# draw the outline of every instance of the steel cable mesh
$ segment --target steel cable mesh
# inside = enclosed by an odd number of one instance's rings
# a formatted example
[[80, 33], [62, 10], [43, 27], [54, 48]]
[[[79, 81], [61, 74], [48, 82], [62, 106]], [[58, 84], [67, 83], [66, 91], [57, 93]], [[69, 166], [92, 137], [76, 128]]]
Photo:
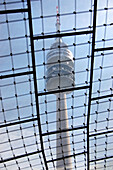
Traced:
[[[91, 97], [91, 106], [90, 113], [88, 107], [91, 84], [90, 80], [92, 48], [92, 38], [94, 34], [93, 26], [94, 2], [85, 0], [83, 6], [83, 0], [66, 0], [65, 3], [61, 0], [55, 1], [50, 0], [46, 1], [40, 0], [14, 0], [5, 0], [0, 3], [0, 45], [1, 49], [0, 54], [0, 71], [1, 75], [0, 92], [0, 150], [1, 157], [0, 162], [0, 169], [56, 169], [56, 163], [62, 159], [66, 170], [65, 162], [68, 158], [64, 156], [67, 150], [63, 150], [63, 142], [66, 138], [61, 135], [59, 139], [55, 135], [69, 132], [67, 137], [70, 141], [71, 154], [69, 156], [71, 159], [72, 169], [99, 169], [109, 169], [113, 167], [112, 160], [113, 157], [112, 152], [113, 148], [112, 144], [113, 136], [113, 116], [112, 118], [113, 104], [112, 97], [113, 83], [112, 68], [113, 70], [112, 57], [112, 44], [113, 38], [111, 33], [113, 24], [111, 16], [113, 11], [113, 4], [111, 0], [97, 1], [96, 31], [94, 55], [93, 79]], [[62, 61], [60, 51], [64, 47], [60, 46], [54, 48], [59, 50], [59, 61], [53, 61], [51, 64], [47, 63], [47, 55], [50, 50], [51, 45], [55, 42], [55, 37], [59, 37], [59, 34], [56, 34], [56, 8], [57, 4], [59, 8], [59, 17], [61, 25], [60, 35], [73, 55], [74, 70], [69, 75], [65, 70], [65, 75], [58, 74], [60, 81], [63, 76], [71, 76], [75, 77], [75, 84], [73, 83], [71, 87], [64, 84], [64, 88], [60, 87], [60, 83], [58, 89], [53, 88], [49, 93], [46, 87], [46, 80], [54, 76], [47, 77], [47, 69], [52, 65], [59, 64], [59, 69], [70, 60]], [[68, 118], [61, 120], [56, 120], [57, 111], [56, 102], [59, 102], [55, 94], [71, 91], [71, 93], [66, 95]], [[56, 123], [68, 120], [69, 128], [60, 130], [56, 128]], [[58, 159], [56, 153], [57, 148], [56, 141], [61, 141], [62, 156]], [[28, 7], [28, 2], [31, 2], [31, 10], [32, 18], [29, 17], [30, 10]], [[33, 38], [29, 24], [29, 20], [32, 20]], [[87, 121], [87, 115], [90, 115], [89, 125]], [[34, 80], [38, 84], [36, 89], [34, 85]], [[34, 67], [33, 60], [35, 60], [35, 70]], [[90, 133], [87, 135], [88, 127]], [[38, 112], [37, 107], [39, 107], [39, 114]], [[76, 34], [77, 31], [81, 34]], [[36, 73], [36, 80], [34, 75]], [[87, 35], [85, 31], [88, 31]], [[39, 104], [36, 98], [38, 98]], [[61, 109], [60, 111], [66, 111]]]

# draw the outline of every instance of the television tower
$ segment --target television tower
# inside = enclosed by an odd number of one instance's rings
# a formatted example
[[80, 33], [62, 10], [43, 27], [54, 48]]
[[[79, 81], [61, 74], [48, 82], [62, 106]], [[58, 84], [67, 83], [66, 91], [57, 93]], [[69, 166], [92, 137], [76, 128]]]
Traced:
[[[47, 70], [46, 74], [47, 76], [46, 83], [46, 87], [48, 91], [62, 89], [69, 88], [73, 85], [75, 80], [73, 72], [74, 68], [73, 55], [70, 50], [69, 50], [67, 45], [63, 42], [62, 38], [56, 38], [55, 42], [51, 45], [50, 50], [47, 55]], [[56, 94], [57, 103], [56, 104], [57, 113], [56, 114], [56, 129], [59, 130], [69, 129], [68, 122], [68, 117], [66, 99], [66, 92], [65, 92], [63, 93]], [[70, 136], [69, 132], [68, 131], [66, 132], [57, 133], [56, 138], [57, 138], [56, 147], [56, 159], [71, 155]], [[68, 157], [68, 158], [57, 160], [56, 165], [56, 169], [59, 170], [72, 170], [72, 162], [71, 157]], [[57, 6], [57, 14], [56, 31], [59, 32], [60, 32], [60, 25], [58, 8]]]

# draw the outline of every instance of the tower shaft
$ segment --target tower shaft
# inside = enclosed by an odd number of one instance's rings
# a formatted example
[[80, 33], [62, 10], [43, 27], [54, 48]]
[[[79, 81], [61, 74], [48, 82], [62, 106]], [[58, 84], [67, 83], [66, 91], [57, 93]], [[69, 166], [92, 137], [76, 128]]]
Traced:
[[[68, 122], [67, 106], [66, 99], [66, 94], [62, 93], [63, 94], [58, 94], [57, 97], [57, 113], [56, 117], [57, 123], [57, 130], [69, 129]], [[56, 150], [56, 158], [60, 158], [71, 155], [70, 140], [70, 136], [68, 130], [67, 132], [57, 133], [57, 137]], [[56, 165], [57, 170], [65, 170], [66, 167], [66, 170], [71, 170], [72, 168], [72, 164], [71, 157], [68, 158], [59, 160]]]

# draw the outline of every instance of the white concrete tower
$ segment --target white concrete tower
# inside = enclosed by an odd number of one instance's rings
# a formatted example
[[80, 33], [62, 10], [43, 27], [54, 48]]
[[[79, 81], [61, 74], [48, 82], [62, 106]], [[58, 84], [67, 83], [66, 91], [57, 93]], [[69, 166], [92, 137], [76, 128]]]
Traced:
[[[55, 43], [52, 44], [50, 50], [47, 55], [47, 72], [46, 87], [48, 91], [61, 89], [70, 88], [71, 88], [75, 81], [73, 71], [74, 71], [74, 67], [73, 56], [67, 45], [62, 41], [62, 38], [56, 38]], [[68, 123], [67, 105], [66, 102], [66, 93], [60, 93], [56, 95], [57, 102], [56, 107], [57, 111], [56, 118], [56, 129], [59, 130], [67, 129], [69, 128]], [[68, 132], [57, 133], [56, 140], [57, 140], [56, 145], [56, 159], [59, 158], [71, 155], [70, 138], [69, 132], [67, 131]], [[62, 159], [56, 162], [56, 166], [57, 170], [72, 170], [72, 158], [70, 157], [63, 160], [64, 159]], [[58, 6], [57, 8], [57, 16], [56, 31], [59, 32], [60, 30], [60, 24], [58, 14]]]

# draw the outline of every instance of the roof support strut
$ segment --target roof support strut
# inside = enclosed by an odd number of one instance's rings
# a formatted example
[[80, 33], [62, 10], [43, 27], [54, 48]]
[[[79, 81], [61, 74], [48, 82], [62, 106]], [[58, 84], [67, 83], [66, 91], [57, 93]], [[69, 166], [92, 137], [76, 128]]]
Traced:
[[88, 108], [87, 123], [87, 170], [91, 169], [90, 168], [89, 162], [90, 160], [89, 145], [89, 125], [90, 117], [91, 103], [92, 89], [93, 75], [93, 71], [94, 57], [95, 42], [95, 38], [96, 26], [96, 18], [97, 4], [97, 0], [95, 0], [94, 3], [94, 7], [93, 22], [93, 32], [92, 37], [93, 35], [92, 42], [92, 49], [91, 62], [90, 77], [90, 82], [89, 95]]
[[31, 5], [30, 0], [27, 0], [28, 8], [29, 25], [30, 30], [30, 34], [31, 48], [32, 59], [33, 71], [34, 85], [35, 91], [36, 107], [37, 113], [37, 117], [39, 132], [40, 136], [41, 148], [44, 161], [46, 169], [47, 170], [48, 170], [48, 167], [46, 159], [44, 150], [43, 141], [42, 133], [41, 124], [39, 112], [39, 106], [38, 95], [37, 80], [36, 74], [35, 61], [34, 47], [33, 34], [32, 22], [31, 9]]

